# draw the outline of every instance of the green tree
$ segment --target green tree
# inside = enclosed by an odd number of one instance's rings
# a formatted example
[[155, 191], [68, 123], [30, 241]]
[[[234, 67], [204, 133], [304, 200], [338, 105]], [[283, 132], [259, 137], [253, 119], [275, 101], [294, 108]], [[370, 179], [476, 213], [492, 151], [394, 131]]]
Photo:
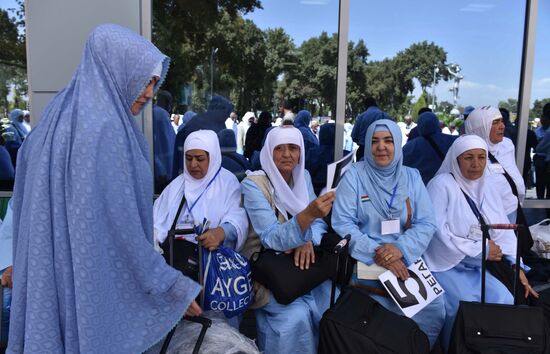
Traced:
[[19, 27], [24, 24], [21, 19], [22, 3], [19, 3], [20, 8], [17, 12], [19, 19], [10, 15], [8, 10], [0, 9], [0, 49], [0, 79], [0, 105], [5, 114], [9, 109], [8, 96], [11, 88], [15, 88], [18, 94], [27, 94], [26, 71], [26, 55], [24, 29], [20, 34]]
[[171, 70], [163, 86], [173, 94], [176, 100], [180, 99], [182, 86], [193, 82], [198, 90], [202, 89], [205, 82], [209, 77], [209, 65], [211, 50], [214, 46], [212, 31], [226, 12], [232, 19], [261, 7], [260, 0], [153, 0], [153, 25], [152, 32], [153, 42], [166, 54], [172, 58]]
[[437, 111], [440, 112], [444, 113], [449, 114], [450, 112], [454, 107], [455, 106], [451, 103], [447, 101], [440, 101], [437, 107]]
[[396, 55], [396, 59], [400, 61], [400, 64], [405, 66], [411, 79], [416, 78], [420, 83], [422, 91], [425, 92], [427, 87], [433, 85], [434, 69], [435, 65], [439, 70], [436, 74], [435, 79], [436, 84], [441, 79], [447, 80], [449, 75], [445, 65], [446, 64], [447, 54], [443, 48], [431, 42], [424, 41], [420, 43], [415, 43], [405, 50], [400, 52]]
[[517, 113], [518, 102], [517, 99], [511, 98], [510, 98], [505, 101], [499, 101], [498, 106], [499, 108], [503, 108], [507, 109], [510, 113]]
[[412, 80], [409, 76], [406, 68], [400, 64], [398, 60], [390, 59], [387, 58], [381, 61], [375, 61], [367, 63], [367, 91], [369, 95], [375, 98], [380, 107], [391, 115], [397, 117], [408, 110], [407, 101], [410, 105], [410, 99], [408, 99], [408, 93], [413, 91], [414, 87]]
[[414, 105], [412, 109], [412, 116], [414, 121], [416, 121], [418, 117], [418, 113], [421, 108], [427, 107], [426, 96], [426, 92], [423, 92], [418, 99]]

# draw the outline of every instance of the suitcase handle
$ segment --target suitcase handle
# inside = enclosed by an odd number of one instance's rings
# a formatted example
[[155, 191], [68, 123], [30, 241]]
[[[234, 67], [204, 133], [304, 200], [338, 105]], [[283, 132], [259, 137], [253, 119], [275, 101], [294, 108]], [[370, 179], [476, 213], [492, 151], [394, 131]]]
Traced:
[[[192, 354], [198, 354], [203, 341], [207, 330], [212, 325], [212, 321], [206, 317], [198, 316], [184, 316], [185, 320], [196, 323], [201, 324], [202, 327], [196, 342]], [[167, 335], [159, 354], [166, 354], [171, 340], [175, 332], [177, 324]]]
[[[520, 235], [518, 231], [519, 228], [525, 227], [524, 225], [518, 224], [486, 224], [485, 222], [481, 222], [482, 238], [482, 257], [481, 292], [481, 303], [485, 303], [486, 262], [487, 247], [486, 245], [489, 233], [489, 229], [514, 230], [516, 238], [516, 254], [514, 274], [514, 305], [518, 305], [517, 295], [517, 287], [519, 283], [520, 265]], [[481, 218], [480, 221], [484, 221]]]

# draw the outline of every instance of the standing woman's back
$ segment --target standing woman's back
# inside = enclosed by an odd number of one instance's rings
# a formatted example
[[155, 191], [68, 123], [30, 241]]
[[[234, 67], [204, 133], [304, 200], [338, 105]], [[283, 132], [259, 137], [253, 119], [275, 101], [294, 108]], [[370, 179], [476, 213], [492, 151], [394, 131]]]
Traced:
[[198, 286], [167, 265], [163, 258], [153, 250], [152, 198], [153, 179], [149, 165], [147, 144], [133, 117], [141, 112], [166, 75], [169, 59], [144, 38], [118, 25], [102, 25], [95, 29], [88, 39], [80, 65], [68, 86], [51, 100], [38, 124], [21, 148], [14, 193], [14, 291], [8, 352], [90, 352], [115, 353], [144, 351], [161, 339], [179, 320], [199, 291]]

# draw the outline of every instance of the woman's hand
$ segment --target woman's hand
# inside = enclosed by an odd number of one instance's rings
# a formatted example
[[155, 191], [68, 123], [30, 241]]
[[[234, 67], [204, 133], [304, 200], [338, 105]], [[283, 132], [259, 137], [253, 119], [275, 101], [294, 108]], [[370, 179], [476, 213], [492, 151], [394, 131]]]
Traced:
[[488, 241], [489, 249], [487, 260], [492, 261], [499, 261], [501, 260], [503, 255], [500, 246], [493, 241], [494, 240], [490, 240]]
[[186, 316], [195, 317], [201, 315], [202, 311], [202, 310], [196, 301], [193, 301], [188, 308], [185, 314]]
[[335, 198], [335, 192], [331, 191], [320, 196], [314, 200], [310, 202], [306, 208], [296, 215], [298, 223], [302, 232], [304, 232], [311, 224], [316, 219], [325, 217], [330, 211], [332, 207], [332, 204]]
[[13, 268], [12, 266], [8, 266], [2, 274], [1, 279], [1, 286], [5, 287], [12, 288], [12, 272]]
[[402, 259], [403, 255], [399, 249], [399, 248], [392, 244], [386, 244], [381, 246], [376, 249], [375, 254], [374, 260], [377, 265], [390, 269], [388, 267], [389, 264]]
[[407, 268], [402, 260], [397, 260], [385, 266], [385, 268], [389, 269], [393, 274], [399, 278], [404, 281], [408, 279], [409, 277], [409, 273]]
[[294, 261], [296, 266], [302, 270], [309, 269], [310, 263], [315, 263], [315, 254], [312, 242], [308, 241], [307, 243], [294, 249]]
[[530, 294], [536, 298], [539, 298], [539, 294], [531, 287], [523, 271], [523, 270], [520, 269], [520, 273], [519, 276], [521, 284], [524, 286], [525, 290], [525, 298], [527, 298]]
[[216, 227], [205, 232], [201, 235], [196, 237], [196, 240], [199, 241], [202, 246], [206, 248], [210, 251], [216, 250], [221, 243], [222, 243], [225, 238], [224, 230], [220, 227]]

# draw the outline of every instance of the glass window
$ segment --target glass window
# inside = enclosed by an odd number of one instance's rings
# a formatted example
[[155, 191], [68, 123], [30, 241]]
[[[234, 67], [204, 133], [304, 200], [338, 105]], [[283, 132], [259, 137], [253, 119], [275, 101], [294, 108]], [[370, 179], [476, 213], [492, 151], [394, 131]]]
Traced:
[[529, 118], [529, 129], [527, 137], [527, 144], [525, 154], [525, 164], [524, 171], [527, 177], [527, 199], [550, 199], [550, 76], [550, 68], [548, 64], [550, 60], [550, 1], [545, 0], [539, 2], [536, 37], [531, 103]]
[[[254, 160], [253, 143], [246, 143], [247, 129], [258, 121], [261, 112], [270, 115], [267, 124], [281, 124], [284, 117], [292, 117], [302, 110], [308, 110], [313, 120], [328, 121], [335, 108], [338, 16], [339, 2], [334, 0], [265, 0], [260, 2], [248, 1], [230, 1], [218, 6], [209, 6], [201, 2], [186, 2], [184, 7], [176, 1], [153, 2], [153, 42], [172, 59], [171, 71], [162, 89], [170, 92], [173, 99], [169, 112], [172, 118], [173, 133], [169, 133], [169, 124], [154, 117], [154, 136], [156, 193], [160, 192], [166, 183], [183, 171], [182, 151], [184, 138], [190, 131], [199, 127], [218, 130], [224, 128], [234, 130], [235, 141], [223, 140], [223, 166], [244, 178], [244, 169], [259, 169], [258, 159]], [[210, 107], [211, 98], [218, 95], [226, 98], [233, 107], [227, 107], [220, 101]], [[168, 148], [175, 140], [175, 149], [171, 156]], [[190, 111], [198, 114], [189, 122]], [[311, 122], [305, 122], [308, 129]]]

